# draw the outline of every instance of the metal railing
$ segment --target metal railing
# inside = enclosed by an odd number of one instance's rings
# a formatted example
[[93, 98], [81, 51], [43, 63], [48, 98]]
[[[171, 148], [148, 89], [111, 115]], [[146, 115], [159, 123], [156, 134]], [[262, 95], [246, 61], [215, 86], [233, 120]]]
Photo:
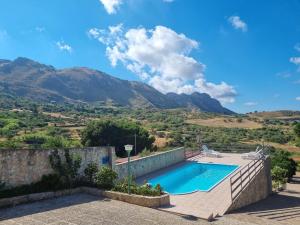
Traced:
[[251, 162], [246, 165], [230, 178], [231, 196], [232, 202], [236, 199], [243, 190], [248, 186], [251, 181], [258, 173], [264, 166], [265, 156], [262, 156], [260, 159], [251, 161]]

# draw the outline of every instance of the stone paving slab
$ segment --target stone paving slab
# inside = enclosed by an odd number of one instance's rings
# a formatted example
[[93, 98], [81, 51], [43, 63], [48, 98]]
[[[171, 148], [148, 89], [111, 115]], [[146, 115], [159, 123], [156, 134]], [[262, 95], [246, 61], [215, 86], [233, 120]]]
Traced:
[[191, 217], [180, 216], [154, 209], [134, 205], [118, 201], [100, 198], [86, 194], [77, 194], [28, 204], [20, 205], [10, 208], [0, 209], [0, 225], [84, 225], [197, 225], [255, 225], [262, 224], [249, 221], [243, 221], [237, 218], [223, 217], [213, 222], [209, 223], [209, 222]]

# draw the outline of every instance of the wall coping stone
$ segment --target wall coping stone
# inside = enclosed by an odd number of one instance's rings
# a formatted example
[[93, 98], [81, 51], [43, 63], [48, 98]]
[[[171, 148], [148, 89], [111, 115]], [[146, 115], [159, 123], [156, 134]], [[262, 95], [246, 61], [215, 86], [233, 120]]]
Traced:
[[[166, 154], [177, 151], [184, 149], [184, 147], [181, 147], [173, 149], [167, 151], [163, 151], [152, 155], [142, 157], [134, 159], [131, 159], [130, 161], [131, 163], [137, 161], [148, 158], [156, 157], [160, 155]], [[117, 166], [129, 163], [126, 161], [124, 162], [118, 163]]]

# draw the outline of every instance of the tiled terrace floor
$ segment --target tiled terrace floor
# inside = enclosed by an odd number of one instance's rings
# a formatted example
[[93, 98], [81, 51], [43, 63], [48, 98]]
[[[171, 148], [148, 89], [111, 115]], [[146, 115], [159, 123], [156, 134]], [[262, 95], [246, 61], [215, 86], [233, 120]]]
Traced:
[[[200, 192], [200, 191], [189, 194], [181, 195], [171, 195], [171, 206], [166, 208], [162, 208], [162, 210], [198, 217], [207, 219], [212, 213], [215, 215], [223, 215], [230, 205], [231, 203], [231, 195], [230, 191], [229, 178], [245, 165], [251, 161], [247, 160], [241, 159], [241, 154], [234, 154], [222, 153], [222, 158], [205, 157], [201, 155], [192, 158], [188, 160], [191, 160], [201, 162], [207, 162], [223, 164], [229, 164], [240, 165], [239, 169], [232, 174], [210, 191], [208, 192]], [[153, 176], [156, 176], [160, 171], [157, 172], [144, 177], [140, 178], [140, 180], [146, 180]]]

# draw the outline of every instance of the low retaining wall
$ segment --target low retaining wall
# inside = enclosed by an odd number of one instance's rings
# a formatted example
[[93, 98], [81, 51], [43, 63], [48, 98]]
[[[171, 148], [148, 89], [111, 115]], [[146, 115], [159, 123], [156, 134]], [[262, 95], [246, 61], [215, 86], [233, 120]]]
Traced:
[[227, 211], [227, 212], [231, 212], [233, 211], [267, 198], [272, 192], [271, 168], [271, 161], [269, 156], [264, 162], [264, 166], [248, 185], [240, 194]]
[[[185, 150], [182, 146], [182, 148], [179, 148], [168, 151], [145, 157], [133, 160], [130, 162], [131, 174], [135, 177], [139, 177], [150, 173], [160, 169], [165, 168], [174, 164], [181, 162], [185, 160]], [[121, 179], [127, 176], [127, 162], [126, 162], [115, 165], [115, 170], [118, 174], [118, 178]]]
[[76, 189], [60, 190], [62, 191], [50, 192], [36, 193], [8, 198], [6, 198], [0, 199], [0, 208], [9, 207], [32, 202], [44, 200], [57, 197], [74, 194], [83, 192], [82, 191], [81, 188], [74, 188]]
[[[55, 150], [43, 150], [39, 149], [29, 150], [14, 150], [0, 150], [0, 181], [5, 182], [6, 185], [12, 187], [28, 184], [39, 181], [43, 175], [50, 174], [54, 172], [50, 164], [49, 159], [50, 154]], [[90, 148], [85, 148], [69, 149], [70, 154], [77, 154], [81, 156], [82, 160], [81, 167], [79, 172], [82, 173], [84, 169], [91, 162], [96, 162], [100, 166], [104, 165], [108, 165], [113, 166], [115, 159], [114, 147], [92, 147]], [[64, 154], [64, 149], [59, 149], [59, 154], [63, 156]]]
[[26, 195], [0, 199], [0, 208], [7, 207], [15, 206], [21, 204], [33, 202], [62, 196], [74, 194], [79, 193], [85, 193], [101, 197], [106, 197], [112, 199], [146, 207], [155, 208], [162, 206], [170, 205], [170, 196], [167, 194], [160, 196], [153, 196], [155, 197], [148, 196], [144, 196], [131, 194], [131, 195], [124, 193], [117, 192], [111, 191], [107, 191], [95, 188], [85, 187], [80, 187], [78, 188], [70, 189], [53, 192], [35, 193]]

